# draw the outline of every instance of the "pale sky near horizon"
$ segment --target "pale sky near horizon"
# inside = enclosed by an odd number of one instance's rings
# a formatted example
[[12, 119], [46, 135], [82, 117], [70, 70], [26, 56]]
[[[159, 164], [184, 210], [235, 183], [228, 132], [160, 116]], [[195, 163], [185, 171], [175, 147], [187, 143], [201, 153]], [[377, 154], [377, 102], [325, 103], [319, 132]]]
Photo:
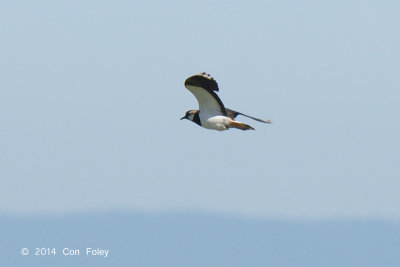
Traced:
[[[395, 1], [218, 1], [112, 1], [55, 1], [16, 2], [9, 1], [0, 8], [0, 124], [0, 178], [0, 214], [57, 214], [122, 210], [151, 212], [196, 211], [254, 217], [300, 219], [363, 218], [400, 220], [399, 116], [400, 112], [400, 67], [399, 2]], [[230, 130], [223, 132], [205, 130], [190, 122], [178, 120], [187, 110], [197, 108], [196, 100], [182, 85], [188, 76], [204, 71], [210, 73], [220, 85], [220, 96], [226, 107], [254, 116], [273, 120], [271, 126], [240, 117], [238, 119], [253, 126], [257, 131]]]

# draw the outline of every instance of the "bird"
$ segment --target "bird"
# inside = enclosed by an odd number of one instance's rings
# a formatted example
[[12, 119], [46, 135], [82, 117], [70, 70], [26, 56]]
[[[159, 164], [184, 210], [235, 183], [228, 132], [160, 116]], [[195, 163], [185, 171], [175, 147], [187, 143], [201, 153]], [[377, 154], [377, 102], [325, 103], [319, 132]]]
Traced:
[[271, 121], [257, 118], [226, 108], [221, 100], [216, 93], [219, 89], [218, 84], [214, 78], [209, 74], [202, 72], [202, 73], [191, 76], [185, 80], [184, 86], [195, 96], [199, 105], [199, 110], [188, 110], [180, 120], [186, 119], [195, 123], [204, 128], [220, 131], [228, 130], [231, 128], [235, 128], [243, 130], [255, 130], [254, 128], [246, 124], [234, 119], [239, 115], [244, 116], [263, 123], [271, 123]]

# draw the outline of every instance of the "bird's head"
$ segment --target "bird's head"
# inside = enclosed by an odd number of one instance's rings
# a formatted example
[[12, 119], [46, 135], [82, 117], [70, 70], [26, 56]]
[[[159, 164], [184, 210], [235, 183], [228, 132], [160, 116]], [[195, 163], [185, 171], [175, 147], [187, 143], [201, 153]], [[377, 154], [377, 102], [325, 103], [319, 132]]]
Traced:
[[189, 112], [188, 110], [182, 118], [180, 118], [180, 120], [185, 119], [189, 119], [187, 120], [193, 121], [194, 119], [195, 114], [198, 113], [198, 110], [189, 110]]

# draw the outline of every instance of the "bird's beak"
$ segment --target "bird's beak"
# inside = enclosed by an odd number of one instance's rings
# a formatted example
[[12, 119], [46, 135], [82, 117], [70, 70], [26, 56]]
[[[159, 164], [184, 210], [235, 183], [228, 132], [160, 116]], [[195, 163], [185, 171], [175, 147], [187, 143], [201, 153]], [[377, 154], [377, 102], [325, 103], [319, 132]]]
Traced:
[[182, 120], [186, 118], [186, 116], [183, 116], [183, 117], [179, 119]]

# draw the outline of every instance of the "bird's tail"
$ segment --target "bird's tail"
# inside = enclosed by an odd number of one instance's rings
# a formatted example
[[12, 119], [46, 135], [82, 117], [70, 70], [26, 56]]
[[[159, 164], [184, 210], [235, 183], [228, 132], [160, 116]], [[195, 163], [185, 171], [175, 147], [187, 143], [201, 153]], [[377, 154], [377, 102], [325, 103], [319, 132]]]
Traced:
[[228, 124], [227, 126], [230, 128], [235, 128], [243, 130], [255, 130], [254, 128], [249, 125], [242, 123], [238, 121], [231, 120]]

